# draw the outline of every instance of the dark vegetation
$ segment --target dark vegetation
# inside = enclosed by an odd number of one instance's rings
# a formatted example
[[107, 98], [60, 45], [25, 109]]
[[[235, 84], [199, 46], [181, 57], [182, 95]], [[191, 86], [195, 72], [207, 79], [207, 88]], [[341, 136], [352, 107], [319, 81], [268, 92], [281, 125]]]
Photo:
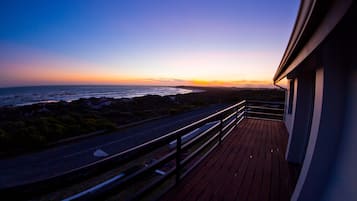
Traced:
[[275, 89], [248, 89], [226, 88], [200, 88], [206, 91], [198, 93], [182, 94], [174, 96], [163, 96], [165, 97], [151, 95], [129, 99], [98, 98], [80, 99], [69, 103], [65, 102], [39, 104], [17, 107], [4, 107], [0, 108], [0, 155], [6, 155], [34, 150], [44, 148], [49, 144], [59, 140], [81, 135], [100, 130], [104, 130], [110, 132], [115, 130], [122, 125], [165, 115], [172, 115], [197, 108], [207, 106], [212, 104], [231, 103], [235, 103], [244, 99], [253, 100], [280, 101], [284, 101], [284, 91]]

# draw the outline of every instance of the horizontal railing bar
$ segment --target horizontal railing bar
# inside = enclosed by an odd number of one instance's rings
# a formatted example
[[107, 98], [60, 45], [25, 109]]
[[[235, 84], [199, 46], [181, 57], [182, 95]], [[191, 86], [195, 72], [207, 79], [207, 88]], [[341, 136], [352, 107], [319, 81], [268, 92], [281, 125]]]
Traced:
[[240, 119], [244, 114], [245, 113], [240, 113], [237, 117], [237, 119]]
[[101, 189], [101, 191], [96, 192], [96, 194], [89, 198], [91, 199], [96, 198], [96, 199], [109, 197], [114, 193], [119, 191], [116, 189], [120, 189], [123, 185], [128, 185], [136, 180], [141, 176], [146, 174], [151, 171], [152, 171], [175, 157], [176, 151], [177, 150], [174, 150], [169, 153], [162, 158], [150, 165], [136, 172], [131, 175], [129, 175], [116, 183], [106, 187], [108, 189]]
[[165, 173], [166, 174], [162, 176], [152, 182], [148, 185], [144, 187], [144, 189], [134, 194], [137, 194], [131, 199], [130, 199], [131, 201], [140, 200], [140, 198], [144, 196], [144, 195], [148, 193], [160, 184], [164, 182], [171, 176], [175, 173], [175, 169], [174, 168], [172, 169]]
[[[182, 128], [167, 134], [161, 137], [157, 138], [158, 141], [161, 138], [166, 138], [169, 136], [176, 137], [176, 135], [181, 134], [187, 134], [190, 129], [192, 130], [197, 128], [203, 125], [204, 124], [209, 122], [216, 118], [219, 118], [219, 114], [220, 115], [244, 103], [245, 103], [245, 100], [242, 101], [229, 107], [225, 109], [215, 113], [207, 117], [197, 121], [193, 123]], [[155, 140], [157, 139], [153, 140], [151, 141], [157, 141]], [[136, 147], [132, 148], [135, 149], [135, 148]], [[149, 141], [148, 143], [150, 143]]]
[[220, 113], [219, 114], [225, 113], [227, 111], [237, 107], [240, 105], [244, 104], [246, 101], [247, 100], [244, 100], [227, 108], [216, 113], [216, 114]]
[[235, 111], [229, 115], [222, 120], [223, 122], [224, 123], [231, 118], [235, 116], [233, 115], [236, 115], [236, 112]]
[[249, 116], [246, 118], [250, 119], [265, 120], [275, 121], [279, 121], [280, 122], [284, 120], [281, 119], [267, 118], [258, 117], [254, 117], [250, 116], [249, 118]]
[[[237, 116], [235, 122], [236, 120], [235, 126], [239, 124], [244, 118], [244, 112], [241, 113]], [[235, 127], [233, 126], [226, 134], [222, 136], [222, 140], [224, 140], [230, 133]]]
[[244, 105], [238, 109], [237, 112], [238, 113], [239, 113], [245, 109], [247, 107]]
[[126, 176], [125, 175], [124, 173], [119, 173], [121, 174], [117, 175], [116, 176], [106, 180], [105, 181], [98, 184], [90, 188], [80, 192], [76, 194], [66, 198], [61, 201], [78, 201], [87, 199], [93, 195], [97, 192], [95, 191], [102, 190], [104, 186], [111, 184], [111, 183], [121, 179]]
[[225, 127], [223, 127], [222, 131], [225, 132], [230, 126], [235, 125], [235, 120], [232, 120], [232, 121], [228, 123]]
[[228, 132], [227, 130], [227, 132], [224, 136], [223, 134], [222, 140], [224, 140], [233, 130], [237, 124], [236, 125], [230, 128]]
[[[238, 125], [244, 118], [245, 117], [239, 117], [241, 118], [237, 118], [239, 119], [236, 124]], [[243, 112], [242, 114], [244, 114]]]
[[182, 166], [186, 165], [189, 161], [193, 159], [193, 157], [194, 157], [205, 148], [206, 148], [206, 146], [216, 139], [219, 135], [219, 133], [217, 133], [214, 135], [208, 140], [193, 152], [184, 159], [182, 160], [181, 164]]
[[246, 100], [246, 101], [248, 104], [251, 103], [264, 104], [275, 105], [273, 104], [278, 105], [284, 105], [285, 103], [286, 102], [276, 101], [265, 101], [251, 100]]
[[220, 122], [218, 122], [211, 127], [194, 138], [187, 142], [183, 145], [182, 146], [181, 150], [187, 149], [192, 146], [200, 139], [205, 136], [209, 133], [215, 129], [217, 129], [220, 124]]
[[247, 111], [248, 116], [250, 114], [259, 114], [263, 115], [276, 116], [282, 117], [283, 115], [284, 114], [279, 114], [269, 113], [259, 112]]
[[278, 108], [267, 107], [259, 106], [247, 106], [247, 108], [258, 109], [269, 110], [284, 111], [284, 109]]
[[219, 142], [216, 142], [202, 157], [198, 160], [187, 170], [181, 175], [181, 178], [185, 177], [188, 173], [192, 170], [203, 160], [219, 145]]

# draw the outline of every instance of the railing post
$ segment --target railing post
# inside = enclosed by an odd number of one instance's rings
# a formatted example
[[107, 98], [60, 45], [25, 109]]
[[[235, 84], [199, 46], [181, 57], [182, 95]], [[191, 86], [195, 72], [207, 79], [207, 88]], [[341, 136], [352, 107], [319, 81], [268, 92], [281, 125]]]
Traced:
[[176, 184], [178, 184], [180, 180], [181, 174], [181, 152], [182, 152], [181, 148], [182, 142], [181, 135], [177, 135], [176, 142], [177, 142], [176, 145]]
[[244, 118], [247, 118], [248, 116], [248, 111], [247, 113], [248, 109], [248, 101], [245, 101], [244, 106], [244, 116], [243, 114]]

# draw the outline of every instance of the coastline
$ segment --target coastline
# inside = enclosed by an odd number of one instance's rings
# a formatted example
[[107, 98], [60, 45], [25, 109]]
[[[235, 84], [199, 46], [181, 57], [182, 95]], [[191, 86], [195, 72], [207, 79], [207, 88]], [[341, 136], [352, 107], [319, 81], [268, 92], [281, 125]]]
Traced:
[[204, 107], [215, 104], [227, 104], [239, 101], [245, 99], [284, 100], [284, 92], [277, 89], [251, 89], [213, 88], [205, 88], [205, 91], [194, 92], [190, 93], [164, 96], [152, 95], [148, 95], [139, 97], [114, 99], [115, 98], [93, 98], [81, 99], [70, 102], [61, 101], [56, 103], [43, 103], [31, 105], [14, 107], [0, 107], [0, 153], [4, 156], [14, 153], [24, 153], [34, 150], [42, 149], [55, 142], [84, 135], [102, 130], [106, 133], [109, 133], [116, 130], [121, 126], [156, 118], [178, 114], [195, 109]]
[[60, 101], [70, 102], [78, 100], [82, 98], [113, 98], [117, 99], [124, 98], [132, 98], [147, 95], [157, 95], [161, 96], [183, 94], [201, 91], [201, 90], [184, 88], [172, 86], [149, 86], [111, 85], [50, 85], [46, 86], [33, 86], [0, 88], [0, 107], [11, 107], [24, 106], [36, 104], [62, 102]]

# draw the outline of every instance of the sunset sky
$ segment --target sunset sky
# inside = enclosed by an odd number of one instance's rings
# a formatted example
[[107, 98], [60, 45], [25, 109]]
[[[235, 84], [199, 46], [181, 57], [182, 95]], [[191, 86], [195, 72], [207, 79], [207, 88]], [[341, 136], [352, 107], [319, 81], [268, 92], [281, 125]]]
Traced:
[[30, 85], [87, 84], [164, 85], [199, 85], [222, 86], [271, 86], [273, 75], [279, 63], [288, 41], [296, 16], [299, 4], [298, 0], [218, 0], [214, 1], [204, 0], [145, 0], [139, 1], [133, 0], [101, 1], [82, 0], [84, 1], [66, 0], [14, 1], [0, 2], [0, 87]]

